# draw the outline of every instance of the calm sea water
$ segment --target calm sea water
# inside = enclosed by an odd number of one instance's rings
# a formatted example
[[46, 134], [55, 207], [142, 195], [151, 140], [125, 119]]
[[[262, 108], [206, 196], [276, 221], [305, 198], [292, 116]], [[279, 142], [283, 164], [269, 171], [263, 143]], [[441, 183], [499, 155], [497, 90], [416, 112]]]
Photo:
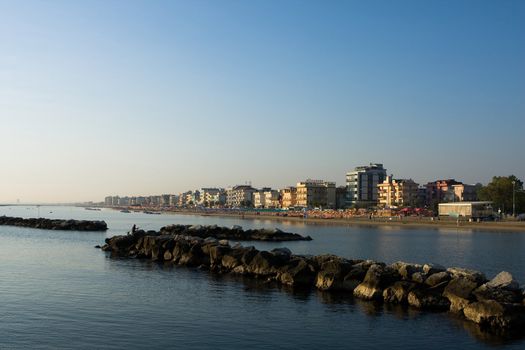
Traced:
[[525, 339], [505, 340], [478, 332], [476, 326], [446, 314], [421, 313], [411, 309], [391, 308], [328, 293], [299, 291], [246, 279], [215, 275], [189, 268], [165, 266], [145, 261], [111, 259], [93, 246], [103, 243], [105, 237], [125, 233], [134, 224], [145, 229], [157, 229], [170, 223], [231, 225], [238, 224], [244, 227], [275, 227], [314, 237], [312, 242], [262, 243], [252, 244], [263, 250], [285, 245], [296, 253], [314, 254], [331, 253], [351, 258], [369, 258], [385, 261], [437, 262], [447, 266], [461, 266], [481, 270], [491, 277], [502, 270], [510, 271], [521, 283], [525, 283], [525, 233], [508, 233], [421, 229], [344, 227], [261, 220], [171, 215], [126, 214], [110, 210], [92, 211], [71, 207], [0, 207], [0, 215], [35, 217], [94, 219], [105, 219], [111, 229], [106, 233], [59, 232], [0, 226], [0, 349], [144, 349], [167, 348], [198, 349], [258, 349], [379, 348], [398, 349], [417, 348], [444, 349], [525, 348]]

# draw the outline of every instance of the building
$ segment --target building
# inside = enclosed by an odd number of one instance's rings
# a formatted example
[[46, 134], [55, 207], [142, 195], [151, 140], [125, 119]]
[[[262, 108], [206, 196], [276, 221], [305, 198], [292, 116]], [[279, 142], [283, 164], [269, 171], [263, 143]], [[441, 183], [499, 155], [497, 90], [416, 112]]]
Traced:
[[168, 194], [164, 194], [160, 196], [160, 205], [164, 207], [166, 207], [170, 205], [170, 195]]
[[361, 206], [365, 206], [376, 205], [378, 202], [378, 189], [377, 185], [383, 182], [386, 178], [386, 169], [384, 169], [382, 164], [376, 163], [370, 163], [370, 166], [362, 166], [356, 167], [354, 171], [346, 173], [347, 197], [347, 205], [352, 206], [356, 205]]
[[256, 190], [252, 187], [248, 185], [238, 185], [233, 187], [226, 190], [226, 206], [233, 208], [238, 207], [249, 207], [253, 206], [254, 201], [253, 200], [253, 195]]
[[322, 180], [313, 180], [309, 179], [305, 181], [297, 183], [296, 206], [304, 208], [335, 208], [336, 202], [336, 197], [335, 182], [326, 182]]
[[225, 204], [226, 200], [226, 195], [224, 189], [220, 188], [202, 188], [200, 192], [200, 201], [199, 203], [207, 207], [221, 206]]
[[473, 201], [477, 201], [477, 189], [476, 185], [462, 184], [456, 184], [458, 185], [453, 185], [452, 188], [454, 195], [454, 202]]
[[453, 202], [453, 193], [452, 186], [455, 185], [462, 184], [454, 179], [444, 179], [442, 180], [437, 180], [426, 184], [426, 200], [428, 205], [433, 205], [437, 203], [448, 201]]
[[346, 207], [347, 195], [347, 190], [346, 186], [340, 186], [336, 188], [336, 208], [338, 209], [342, 209]]
[[270, 189], [270, 190], [264, 192], [265, 198], [265, 208], [278, 208], [280, 207], [279, 198], [280, 200], [280, 195], [279, 191]]
[[393, 207], [397, 207], [416, 206], [418, 199], [418, 184], [411, 179], [393, 179], [392, 176], [387, 176], [383, 182], [377, 185], [378, 189], [378, 202], [379, 206], [388, 208]]
[[112, 196], [106, 196], [104, 202], [105, 206], [112, 206]]
[[440, 203], [438, 206], [439, 216], [445, 216], [457, 218], [460, 217], [473, 218], [471, 219], [485, 218], [494, 215], [492, 206], [492, 202], [484, 201], [486, 202], [466, 202], [444, 203]]
[[286, 208], [295, 207], [297, 204], [297, 188], [295, 187], [289, 187], [280, 190], [280, 205], [282, 208]]

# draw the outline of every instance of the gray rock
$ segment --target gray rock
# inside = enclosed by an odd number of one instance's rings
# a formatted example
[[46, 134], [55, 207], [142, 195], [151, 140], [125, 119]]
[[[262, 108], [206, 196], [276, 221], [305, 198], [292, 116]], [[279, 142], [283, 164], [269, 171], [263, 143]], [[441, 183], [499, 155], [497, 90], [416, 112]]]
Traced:
[[456, 313], [462, 313], [464, 308], [469, 304], [474, 301], [475, 297], [472, 293], [478, 286], [476, 282], [470, 279], [460, 277], [452, 279], [444, 289], [443, 296], [447, 298], [450, 302], [450, 311]]
[[242, 226], [237, 225], [233, 225], [231, 228], [231, 230], [242, 230]]
[[523, 305], [502, 303], [492, 300], [485, 301], [480, 301], [467, 305], [464, 310], [464, 314], [466, 318], [480, 325], [481, 327], [491, 329], [501, 329], [505, 330], [518, 329], [524, 326], [525, 322], [524, 316], [525, 314], [525, 308]]
[[478, 288], [473, 291], [473, 293], [477, 300], [480, 301], [494, 300], [503, 303], [517, 303], [521, 302], [522, 298], [521, 291], [517, 290], [511, 290], [500, 288], [496, 288], [490, 287], [488, 283], [485, 283]]
[[439, 264], [436, 264], [430, 263], [428, 264], [424, 264], [423, 267], [423, 272], [428, 275], [429, 275], [445, 271], [446, 269], [445, 267]]
[[418, 264], [407, 263], [405, 262], [399, 261], [392, 264], [391, 267], [395, 269], [400, 275], [404, 280], [408, 280], [408, 281], [412, 280], [412, 277], [414, 273], [423, 272], [423, 266]]
[[226, 239], [222, 239], [218, 241], [219, 245], [224, 246], [229, 246], [229, 241]]
[[291, 250], [285, 247], [280, 247], [282, 248], [276, 248], [271, 251], [271, 253], [278, 255], [284, 255], [290, 257], [292, 253]]
[[513, 277], [509, 272], [503, 271], [497, 275], [490, 281], [487, 284], [487, 286], [493, 288], [501, 288], [513, 291], [518, 291], [520, 288], [519, 284]]
[[449, 281], [451, 278], [449, 273], [445, 271], [444, 271], [432, 274], [426, 279], [424, 283], [432, 287], [437, 285], [441, 283]]
[[421, 272], [417, 272], [413, 274], [412, 275], [412, 281], [415, 282], [422, 284], [425, 282], [426, 278], [426, 276]]
[[388, 287], [383, 291], [383, 298], [386, 303], [401, 304], [408, 304], [408, 293], [415, 288], [417, 284], [413, 282], [405, 281], [399, 281]]
[[387, 287], [400, 279], [400, 277], [396, 270], [390, 267], [374, 264], [368, 270], [363, 282], [356, 287], [353, 292], [354, 296], [366, 300], [383, 300], [383, 290]]
[[445, 311], [449, 309], [450, 305], [449, 300], [438, 293], [429, 289], [415, 289], [410, 291], [407, 298], [409, 305], [410, 305], [419, 309], [441, 311]]
[[458, 277], [470, 279], [480, 284], [486, 282], [486, 278], [484, 274], [478, 271], [463, 268], [453, 267], [452, 268], [448, 268], [447, 271], [451, 274], [453, 278], [460, 278]]

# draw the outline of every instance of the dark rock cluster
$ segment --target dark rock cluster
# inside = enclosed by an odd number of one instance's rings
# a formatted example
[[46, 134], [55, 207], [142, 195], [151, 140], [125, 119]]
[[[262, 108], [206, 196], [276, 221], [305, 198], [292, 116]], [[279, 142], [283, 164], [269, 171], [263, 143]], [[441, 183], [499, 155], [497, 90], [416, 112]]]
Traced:
[[277, 248], [271, 251], [262, 251], [238, 244], [231, 246], [227, 240], [210, 237], [201, 237], [161, 232], [139, 230], [131, 234], [108, 238], [102, 249], [110, 252], [115, 256], [145, 259], [172, 264], [198, 267], [219, 273], [230, 273], [260, 278], [296, 287], [314, 287], [324, 291], [338, 291], [361, 299], [387, 303], [405, 305], [424, 310], [448, 311], [463, 317], [478, 324], [481, 329], [497, 333], [519, 332], [525, 324], [525, 303], [523, 291], [509, 272], [502, 272], [490, 281], [480, 272], [459, 268], [448, 268], [435, 264], [414, 264], [403, 262], [397, 262], [390, 265], [376, 261], [347, 259], [332, 255], [307, 256], [293, 255], [288, 248]]
[[41, 229], [56, 230], [83, 231], [107, 231], [107, 226], [106, 222], [102, 221], [74, 220], [47, 219], [45, 218], [30, 218], [26, 219], [18, 217], [14, 217], [0, 216], [0, 225], [5, 225], [25, 227]]
[[226, 227], [222, 227], [215, 225], [208, 226], [198, 225], [171, 225], [160, 228], [161, 234], [173, 234], [186, 235], [203, 238], [212, 237], [219, 239], [229, 239], [239, 241], [251, 241], [255, 240], [260, 241], [271, 241], [278, 242], [287, 241], [312, 240], [312, 238], [308, 236], [305, 237], [295, 233], [284, 232], [279, 229], [253, 229], [243, 230], [242, 227], [236, 225], [230, 228]]

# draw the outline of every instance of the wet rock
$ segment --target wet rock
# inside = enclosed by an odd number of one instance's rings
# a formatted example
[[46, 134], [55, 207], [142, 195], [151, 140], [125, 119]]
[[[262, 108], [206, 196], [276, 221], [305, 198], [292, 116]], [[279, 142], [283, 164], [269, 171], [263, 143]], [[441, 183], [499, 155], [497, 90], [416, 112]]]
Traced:
[[383, 298], [385, 303], [400, 304], [408, 304], [408, 295], [417, 285], [416, 283], [408, 281], [396, 281], [393, 285], [386, 288], [383, 292]]
[[424, 270], [423, 269], [422, 265], [403, 262], [399, 261], [391, 265], [399, 274], [404, 280], [408, 280], [408, 281], [412, 280], [412, 277], [414, 273], [420, 273]]
[[525, 310], [523, 305], [515, 304], [502, 303], [492, 300], [485, 300], [472, 303], [466, 306], [464, 310], [464, 314], [466, 318], [480, 325], [481, 327], [491, 329], [501, 329], [505, 330], [514, 329], [518, 329], [524, 326], [525, 322], [524, 321]]
[[463, 268], [453, 267], [452, 268], [448, 268], [447, 270], [452, 276], [452, 278], [459, 278], [459, 277], [463, 278], [470, 279], [480, 284], [486, 282], [486, 278], [484, 274], [478, 271]]
[[450, 274], [445, 271], [441, 271], [443, 272], [438, 272], [430, 275], [424, 282], [427, 286], [428, 285], [432, 287], [435, 286], [444, 282], [448, 282], [451, 278]]
[[57, 219], [35, 218], [27, 218], [27, 219], [16, 217], [0, 216], [0, 225], [4, 225], [24, 227], [53, 230], [83, 231], [107, 231], [107, 224], [103, 221], [79, 220], [65, 220]]
[[431, 264], [424, 264], [423, 267], [423, 273], [427, 275], [431, 275], [437, 273], [445, 271], [446, 269], [445, 267], [439, 264], [435, 264], [429, 263]]
[[425, 310], [444, 311], [448, 310], [450, 306], [450, 303], [448, 299], [444, 297], [438, 292], [431, 289], [414, 289], [409, 292], [407, 300], [410, 306]]
[[278, 271], [278, 275], [277, 279], [282, 283], [286, 285], [295, 286], [311, 286], [314, 282], [316, 276], [316, 272], [313, 266], [306, 261], [305, 259], [301, 258], [295, 258]]
[[425, 282], [426, 278], [426, 276], [421, 272], [417, 272], [413, 274], [412, 275], [412, 281], [418, 283], [423, 284]]
[[514, 291], [518, 291], [520, 288], [519, 284], [513, 277], [509, 272], [503, 271], [497, 275], [490, 281], [486, 285], [491, 288], [504, 289]]
[[330, 259], [324, 260], [321, 264], [319, 270], [317, 274], [316, 285], [317, 288], [323, 290], [342, 290], [345, 276], [349, 273], [352, 267], [352, 262], [338, 257], [330, 257]]
[[478, 283], [471, 279], [460, 277], [458, 277], [451, 280], [445, 288], [443, 294], [450, 302], [450, 311], [457, 313], [462, 313], [464, 308], [476, 299], [472, 293], [478, 286]]
[[475, 290], [474, 289], [473, 293], [477, 300], [481, 301], [494, 300], [503, 303], [517, 303], [521, 302], [522, 298], [522, 294], [520, 290], [510, 290], [502, 288], [495, 288], [491, 287], [487, 282]]
[[369, 268], [363, 282], [354, 289], [353, 293], [356, 297], [367, 300], [383, 300], [383, 290], [390, 285], [400, 279], [399, 274], [393, 268], [375, 264]]

